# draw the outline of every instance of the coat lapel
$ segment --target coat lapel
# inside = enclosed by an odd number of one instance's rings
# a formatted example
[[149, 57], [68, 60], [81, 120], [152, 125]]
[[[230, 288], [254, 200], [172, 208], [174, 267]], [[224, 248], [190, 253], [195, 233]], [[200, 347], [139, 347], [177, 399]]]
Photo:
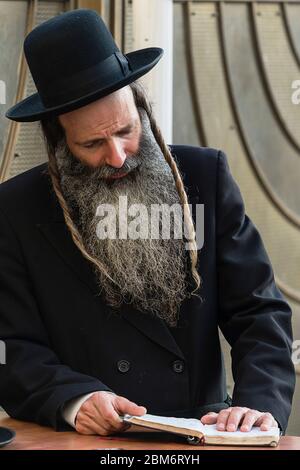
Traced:
[[147, 336], [153, 341], [159, 344], [174, 354], [184, 359], [183, 353], [177, 344], [174, 338], [168, 329], [164, 321], [156, 317], [151, 316], [148, 314], [142, 313], [132, 308], [129, 305], [122, 308], [122, 317], [125, 319]]
[[[64, 219], [62, 210], [55, 196], [53, 196], [52, 203], [52, 215], [50, 221], [36, 224], [43, 235], [64, 261], [76, 274], [81, 281], [88, 286], [94, 296], [100, 291], [98, 290], [93, 269], [89, 261], [85, 259], [73, 241]], [[179, 357], [184, 358], [183, 354], [163, 321], [155, 317], [137, 311], [129, 305], [125, 305], [121, 310], [122, 318], [136, 328], [150, 339]]]

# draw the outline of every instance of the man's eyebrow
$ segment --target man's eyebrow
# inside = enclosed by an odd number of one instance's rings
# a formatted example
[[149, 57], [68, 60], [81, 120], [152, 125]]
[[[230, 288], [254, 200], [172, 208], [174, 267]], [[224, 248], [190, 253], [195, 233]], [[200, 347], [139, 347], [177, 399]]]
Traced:
[[[136, 125], [137, 124], [137, 120], [134, 121], [120, 129], [112, 135], [121, 135], [131, 131]], [[94, 143], [101, 142], [105, 140], [105, 138], [104, 138], [98, 137], [100, 138], [96, 138], [81, 142], [75, 142], [75, 144], [80, 145], [86, 145]]]

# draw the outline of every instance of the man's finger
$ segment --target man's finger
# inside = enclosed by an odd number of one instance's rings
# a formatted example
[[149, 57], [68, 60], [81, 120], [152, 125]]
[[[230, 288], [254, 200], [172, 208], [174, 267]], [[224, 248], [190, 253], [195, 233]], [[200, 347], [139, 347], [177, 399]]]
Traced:
[[77, 421], [76, 425], [76, 429], [79, 433], [84, 434], [98, 434], [103, 436], [107, 436], [116, 433], [122, 432], [128, 428], [128, 425], [121, 420], [116, 413], [118, 421], [115, 421], [111, 418], [106, 419], [102, 417], [101, 421], [97, 415], [97, 417], [90, 417], [85, 415]]
[[222, 431], [224, 431], [226, 428], [228, 418], [231, 412], [231, 408], [227, 409], [225, 409], [220, 411], [218, 415], [216, 424], [217, 430]]
[[269, 431], [273, 424], [273, 418], [271, 414], [270, 413], [266, 413], [261, 417], [262, 421], [260, 425], [260, 429], [263, 431]]
[[105, 423], [104, 425], [106, 429], [109, 429], [115, 431], [120, 431], [124, 427], [124, 423], [122, 419], [119, 415], [114, 409], [113, 407], [110, 409], [102, 409], [102, 413], [101, 414], [102, 418], [102, 422]]
[[215, 424], [217, 420], [218, 415], [219, 414], [214, 412], [210, 412], [205, 415], [201, 417], [200, 421], [204, 424]]
[[117, 412], [115, 410], [111, 399], [111, 395], [106, 397], [105, 395], [100, 396], [100, 393], [95, 399], [88, 402], [83, 403], [80, 411], [82, 412], [94, 422], [98, 425], [102, 426], [107, 430], [113, 429], [115, 430], [119, 430], [123, 423]]
[[[86, 401], [82, 406], [79, 413], [83, 413], [83, 414], [94, 422], [100, 425], [105, 425], [102, 423], [103, 419], [105, 423], [110, 421], [110, 420], [116, 424], [121, 422], [111, 403], [111, 399], [107, 399], [107, 400], [98, 394], [94, 399]], [[104, 413], [105, 419], [103, 416]]]
[[80, 414], [76, 422], [76, 431], [80, 433], [80, 434], [91, 435], [93, 434], [106, 435], [108, 434], [109, 430], [106, 426], [103, 426], [98, 423], [93, 419], [84, 414]]
[[[240, 407], [233, 407], [231, 412], [230, 413], [227, 417], [226, 427], [222, 429], [225, 429], [230, 432], [232, 432], [236, 431], [242, 418], [248, 410], [248, 409]], [[223, 421], [220, 422], [223, 424]], [[217, 429], [221, 430], [220, 428]]]
[[119, 415], [120, 414], [116, 408], [114, 403], [110, 400], [104, 403], [103, 404], [101, 410], [101, 416], [104, 421], [107, 425], [105, 427], [109, 429], [117, 432], [121, 431], [124, 427], [124, 423], [122, 419]]
[[92, 422], [91, 424], [90, 422], [88, 428], [92, 430], [91, 434], [94, 434], [103, 436], [107, 436], [111, 435], [114, 431], [109, 427], [105, 425], [101, 425], [95, 422]]
[[253, 410], [248, 410], [245, 415], [242, 421], [240, 429], [242, 432], [246, 432], [250, 431], [252, 427], [257, 421], [260, 418], [261, 414], [259, 411]]
[[130, 401], [124, 397], [119, 397], [119, 396], [115, 398], [114, 402], [114, 406], [117, 411], [120, 415], [124, 414], [128, 414], [142, 416], [142, 415], [147, 413], [147, 411], [145, 407], [141, 406], [138, 405], [133, 402]]

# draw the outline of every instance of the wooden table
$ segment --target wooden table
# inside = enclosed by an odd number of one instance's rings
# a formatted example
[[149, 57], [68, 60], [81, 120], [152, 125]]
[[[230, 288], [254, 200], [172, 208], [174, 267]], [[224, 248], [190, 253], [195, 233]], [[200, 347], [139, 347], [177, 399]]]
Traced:
[[[52, 429], [47, 427], [43, 427], [36, 424], [15, 420], [8, 417], [4, 412], [0, 412], [0, 426], [8, 427], [12, 429], [16, 432], [16, 437], [11, 443], [1, 449], [4, 450], [95, 450], [106, 449], [143, 450], [186, 450], [190, 451], [195, 450], [221, 450], [246, 449], [247, 448], [221, 446], [194, 446], [184, 443], [182, 438], [174, 435], [159, 433], [124, 433], [114, 436], [106, 437], [81, 435], [75, 432], [56, 432]], [[285, 436], [280, 439], [279, 447], [271, 448], [247, 447], [248, 450], [257, 449], [271, 452], [281, 450], [300, 450], [300, 437], [289, 436]]]

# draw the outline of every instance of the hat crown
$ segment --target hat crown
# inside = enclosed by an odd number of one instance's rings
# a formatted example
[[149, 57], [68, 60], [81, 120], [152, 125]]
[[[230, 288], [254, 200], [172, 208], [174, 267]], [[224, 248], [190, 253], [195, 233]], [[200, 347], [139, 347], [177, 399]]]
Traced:
[[96, 11], [88, 9], [76, 9], [54, 17], [34, 28], [26, 37], [24, 43], [24, 52], [37, 92], [25, 98], [13, 106], [6, 112], [5, 116], [15, 121], [24, 122], [34, 121], [72, 111], [104, 97], [113, 92], [128, 85], [142, 76], [152, 69], [163, 55], [163, 49], [156, 47], [150, 47], [123, 54], [116, 45], [112, 35], [101, 17]]
[[33, 29], [27, 36], [24, 42], [24, 53], [33, 79], [38, 91], [47, 90], [47, 87], [51, 87], [51, 82], [57, 82], [61, 79], [66, 79], [101, 62], [114, 53], [119, 50], [110, 32], [102, 19], [95, 10], [79, 9], [67, 12], [50, 19]]

